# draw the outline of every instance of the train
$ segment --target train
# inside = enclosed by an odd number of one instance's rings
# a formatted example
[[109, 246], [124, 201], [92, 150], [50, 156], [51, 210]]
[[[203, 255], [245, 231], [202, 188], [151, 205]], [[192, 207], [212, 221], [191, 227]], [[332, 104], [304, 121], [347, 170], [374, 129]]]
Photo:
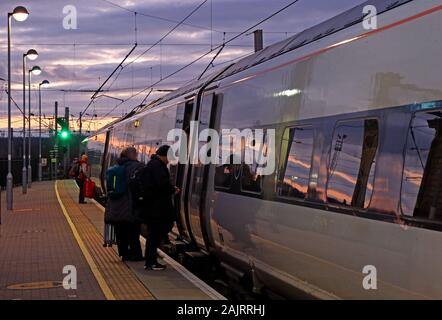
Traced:
[[[124, 147], [133, 146], [138, 150], [140, 161], [146, 162], [160, 145], [174, 143], [167, 138], [171, 129], [180, 129], [189, 134], [189, 145], [197, 146], [202, 143], [189, 133], [191, 121], [199, 124], [198, 133], [208, 128], [221, 132], [235, 128], [274, 132], [273, 148], [265, 138], [260, 147], [274, 153], [275, 169], [271, 174], [260, 175], [258, 163], [246, 164], [242, 162], [231, 170], [220, 164], [182, 163], [170, 165], [172, 182], [183, 190], [174, 199], [176, 210], [176, 226], [173, 231], [192, 251], [215, 260], [231, 279], [247, 279], [252, 291], [290, 299], [442, 299], [442, 254], [438, 253], [442, 238], [442, 77], [439, 58], [442, 51], [442, 0], [372, 0], [275, 44], [271, 45], [203, 78], [190, 83], [99, 130], [84, 141], [99, 195], [105, 196], [105, 172], [115, 161]], [[364, 9], [368, 6], [376, 8], [376, 27], [367, 29], [366, 19], [372, 19]], [[241, 142], [242, 153], [248, 145]]]

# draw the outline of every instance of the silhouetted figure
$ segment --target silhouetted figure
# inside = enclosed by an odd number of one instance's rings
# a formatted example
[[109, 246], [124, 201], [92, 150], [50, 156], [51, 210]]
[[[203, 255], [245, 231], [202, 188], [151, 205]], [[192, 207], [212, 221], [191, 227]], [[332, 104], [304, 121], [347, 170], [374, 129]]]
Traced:
[[77, 184], [79, 187], [79, 203], [82, 204], [86, 203], [84, 195], [84, 186], [85, 182], [89, 177], [89, 171], [88, 156], [84, 154], [83, 154], [78, 162], [78, 173], [75, 179], [76, 179]]
[[[108, 188], [108, 193], [109, 197], [106, 204], [105, 215], [105, 222], [114, 226], [119, 254], [123, 261], [141, 261], [143, 260], [140, 242], [139, 240], [140, 234], [140, 224], [134, 212], [133, 201], [131, 192], [128, 186], [130, 178], [137, 169], [143, 166], [137, 159], [137, 152], [135, 148], [130, 147], [123, 150], [117, 162], [118, 169], [121, 169], [122, 175], [114, 179], [113, 183], [119, 186], [113, 185], [112, 188]], [[114, 197], [110, 194], [114, 191]], [[119, 195], [116, 194], [118, 189]]]
[[146, 188], [147, 197], [144, 208], [142, 209], [141, 216], [144, 222], [146, 222], [148, 229], [148, 233], [145, 256], [146, 256], [145, 269], [154, 270], [163, 270], [167, 267], [157, 262], [157, 250], [163, 240], [167, 235], [175, 219], [175, 215], [172, 200], [172, 196], [181, 191], [171, 184], [169, 171], [167, 166], [168, 162], [167, 153], [171, 147], [165, 145], [158, 148], [155, 155], [153, 155], [143, 172], [142, 180]]

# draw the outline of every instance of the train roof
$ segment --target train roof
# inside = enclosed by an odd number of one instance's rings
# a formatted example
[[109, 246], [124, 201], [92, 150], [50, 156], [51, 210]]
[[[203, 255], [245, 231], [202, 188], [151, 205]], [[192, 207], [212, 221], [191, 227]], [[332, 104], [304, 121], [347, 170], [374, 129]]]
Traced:
[[[374, 5], [377, 9], [378, 15], [415, 0], [369, 0], [353, 8], [334, 17], [284, 40], [271, 45], [263, 49], [240, 60], [234, 64], [218, 77], [217, 80], [233, 75], [283, 54], [301, 47], [325, 37], [329, 36], [363, 21], [364, 17], [363, 8], [368, 5]], [[157, 102], [160, 103], [171, 100], [177, 97], [194, 91], [201, 87], [204, 83], [206, 79], [202, 79], [191, 83], [171, 93], [166, 95]]]
[[308, 44], [333, 34], [362, 22], [366, 15], [363, 12], [363, 8], [368, 5], [374, 5], [377, 9], [378, 15], [409, 2], [415, 0], [370, 0], [319, 24], [303, 31], [293, 36], [269, 46], [264, 49], [244, 58], [239, 61], [231, 68], [221, 75], [220, 79], [230, 76], [276, 57], [285, 53], [295, 50]]
[[[272, 59], [276, 57], [304, 46], [308, 44], [341, 31], [363, 21], [366, 15], [363, 12], [363, 8], [368, 5], [374, 5], [377, 9], [378, 15], [415, 0], [370, 0], [319, 24], [307, 29], [284, 40], [276, 43], [246, 57], [233, 64], [218, 76], [215, 80], [220, 80]], [[213, 74], [192, 82], [170, 93], [140, 109], [140, 113], [150, 107], [161, 104], [174, 99], [180, 96], [190, 94], [201, 88], [208, 79], [213, 78]], [[133, 115], [133, 113], [123, 118], [112, 123], [112, 125]]]

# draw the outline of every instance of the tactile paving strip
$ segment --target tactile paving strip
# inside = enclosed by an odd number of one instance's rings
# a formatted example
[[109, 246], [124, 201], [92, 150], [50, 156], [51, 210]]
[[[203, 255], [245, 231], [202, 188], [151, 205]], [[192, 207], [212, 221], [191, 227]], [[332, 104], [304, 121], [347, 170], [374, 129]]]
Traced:
[[69, 216], [78, 231], [81, 238], [106, 282], [116, 300], [154, 300], [153, 296], [141, 282], [136, 277], [130, 270], [127, 265], [123, 263], [113, 249], [103, 247], [103, 239], [94, 226], [81, 210], [78, 205], [69, 194], [63, 183], [57, 183], [56, 186], [63, 204], [67, 210]]

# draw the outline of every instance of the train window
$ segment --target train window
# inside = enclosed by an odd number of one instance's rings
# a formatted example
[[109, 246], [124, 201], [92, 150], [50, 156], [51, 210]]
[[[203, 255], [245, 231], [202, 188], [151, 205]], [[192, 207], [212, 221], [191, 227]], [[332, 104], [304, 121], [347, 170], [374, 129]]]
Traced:
[[[242, 161], [241, 168], [241, 187], [242, 191], [257, 193], [261, 193], [261, 189], [263, 176], [258, 172], [259, 164], [261, 161], [261, 159], [257, 159], [257, 157], [267, 156], [268, 149], [267, 146], [267, 135], [265, 134], [260, 138], [255, 135], [255, 139], [249, 143], [243, 143], [242, 151], [243, 151]], [[247, 151], [253, 160], [252, 163], [245, 163], [246, 155]]]
[[239, 164], [239, 161], [235, 161], [233, 155], [231, 155], [228, 162], [224, 164], [217, 166], [215, 170], [215, 187], [225, 189], [230, 189], [234, 178], [239, 178], [241, 164]]
[[376, 119], [361, 119], [342, 122], [338, 123], [334, 132], [332, 150], [329, 163], [328, 174], [327, 199], [329, 203], [361, 208], [367, 208], [370, 202], [373, 190], [375, 166], [375, 161], [378, 145], [378, 137], [379, 133], [378, 122]]
[[427, 113], [418, 113], [414, 116], [409, 130], [405, 155], [405, 162], [402, 183], [401, 204], [403, 215], [432, 220], [442, 220], [442, 179], [440, 178], [442, 174], [442, 111], [435, 111]]
[[312, 157], [314, 137], [314, 129], [311, 127], [296, 127], [294, 128], [287, 128], [284, 133], [281, 151], [286, 154], [280, 157], [285, 160], [284, 166], [279, 178], [279, 195], [284, 197], [305, 199], [307, 196]]
[[[243, 147], [244, 142], [242, 139], [240, 144], [231, 143], [230, 148], [230, 155], [225, 159], [223, 155], [223, 146], [224, 145], [220, 144], [219, 157], [220, 165], [217, 166], [215, 170], [215, 186], [218, 188], [227, 190], [232, 188], [236, 181], [240, 180], [241, 169], [242, 163], [241, 154]], [[232, 142], [235, 137], [230, 134], [225, 134], [223, 133], [220, 140], [220, 143], [226, 139]]]

